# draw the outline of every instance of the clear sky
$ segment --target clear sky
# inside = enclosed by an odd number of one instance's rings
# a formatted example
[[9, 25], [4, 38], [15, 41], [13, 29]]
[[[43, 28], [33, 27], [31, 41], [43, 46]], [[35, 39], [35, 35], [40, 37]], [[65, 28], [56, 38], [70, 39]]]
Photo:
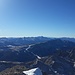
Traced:
[[75, 37], [75, 0], [0, 0], [0, 36], [3, 37], [4, 36], [9, 37], [16, 37], [20, 36], [18, 37], [25, 36], [40, 36], [57, 37]]

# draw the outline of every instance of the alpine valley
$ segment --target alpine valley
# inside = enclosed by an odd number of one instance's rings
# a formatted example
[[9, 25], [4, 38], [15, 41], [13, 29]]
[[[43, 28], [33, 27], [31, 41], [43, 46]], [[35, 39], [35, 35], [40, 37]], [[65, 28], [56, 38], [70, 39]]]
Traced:
[[24, 72], [22, 71], [26, 71], [31, 69], [33, 70], [35, 68], [39, 68], [42, 73], [42, 75], [75, 75], [75, 38], [69, 38], [65, 37], [61, 38], [52, 38], [40, 36], [38, 37], [27, 37], [13, 38], [15, 37], [11, 38], [5, 38], [7, 37], [0, 38], [0, 75], [26, 75], [22, 73]]

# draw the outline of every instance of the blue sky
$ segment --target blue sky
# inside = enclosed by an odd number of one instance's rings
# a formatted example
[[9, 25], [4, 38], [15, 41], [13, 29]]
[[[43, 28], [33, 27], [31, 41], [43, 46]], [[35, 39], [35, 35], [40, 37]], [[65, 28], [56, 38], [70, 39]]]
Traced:
[[57, 37], [75, 37], [75, 0], [0, 0], [0, 37], [13, 37], [30, 36], [40, 36]]

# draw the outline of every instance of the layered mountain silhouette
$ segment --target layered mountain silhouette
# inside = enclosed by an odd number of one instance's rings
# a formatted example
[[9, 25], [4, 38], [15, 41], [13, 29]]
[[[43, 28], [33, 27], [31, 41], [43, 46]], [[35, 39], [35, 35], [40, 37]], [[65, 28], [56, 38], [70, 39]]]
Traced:
[[14, 38], [15, 37], [8, 38], [6, 37], [0, 38], [0, 46], [14, 45], [17, 46], [22, 45], [35, 44], [39, 43], [44, 42], [55, 39], [67, 40], [68, 41], [75, 42], [75, 38], [69, 38], [65, 37], [61, 38], [54, 38], [50, 37], [52, 38], [48, 37], [39, 36], [37, 37], [20, 37], [16, 38], [18, 37]]
[[[41, 72], [42, 70], [43, 75], [51, 75], [49, 74], [54, 75], [75, 75], [75, 42], [72, 42], [70, 39], [70, 41], [62, 39], [51, 39], [40, 41], [38, 43], [38, 40], [35, 44], [35, 42], [33, 43], [29, 42], [28, 44], [22, 43], [22, 39], [21, 42], [19, 42], [20, 40], [16, 43], [16, 41], [15, 43], [16, 39], [12, 44], [12, 41], [9, 41], [9, 42], [5, 38], [1, 39], [0, 40], [0, 45], [1, 43], [0, 48], [0, 75], [13, 75], [11, 74], [15, 75], [16, 72], [16, 75], [23, 75], [22, 72], [22, 70], [25, 70], [25, 68], [22, 67], [26, 67], [26, 71], [28, 69], [32, 69], [37, 67], [40, 68]], [[18, 68], [14, 67], [18, 65], [18, 66], [22, 68], [18, 70], [16, 69]], [[15, 73], [10, 73], [13, 72]], [[8, 68], [10, 69], [7, 69]], [[10, 71], [11, 70], [13, 71]]]
[[42, 57], [48, 56], [53, 54], [57, 52], [58, 51], [62, 50], [63, 51], [68, 51], [75, 47], [75, 43], [68, 41], [57, 39], [56, 40], [52, 40], [50, 41], [37, 44], [31, 44], [31, 47], [30, 45], [16, 46], [8, 46], [1, 48], [0, 53], [0, 61], [13, 61], [26, 62], [31, 61], [37, 58], [37, 56]]

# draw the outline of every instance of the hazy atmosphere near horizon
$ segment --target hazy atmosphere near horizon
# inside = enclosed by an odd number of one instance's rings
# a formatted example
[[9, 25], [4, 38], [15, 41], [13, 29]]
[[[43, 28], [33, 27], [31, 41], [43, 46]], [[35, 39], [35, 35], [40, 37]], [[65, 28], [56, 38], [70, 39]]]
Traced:
[[0, 37], [13, 37], [30, 36], [39, 36], [56, 37], [75, 37], [75, 0], [0, 0]]

